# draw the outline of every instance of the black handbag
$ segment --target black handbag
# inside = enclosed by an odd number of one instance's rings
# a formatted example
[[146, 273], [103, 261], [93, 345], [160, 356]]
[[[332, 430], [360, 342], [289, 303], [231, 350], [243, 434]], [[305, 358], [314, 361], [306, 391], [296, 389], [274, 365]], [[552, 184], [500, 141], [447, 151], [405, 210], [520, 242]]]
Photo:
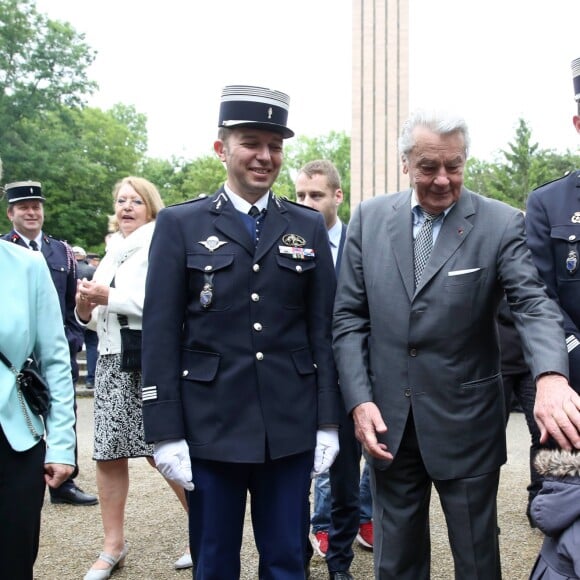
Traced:
[[127, 325], [127, 317], [122, 315], [118, 315], [118, 319], [121, 326], [120, 332], [121, 340], [121, 370], [126, 372], [141, 371], [141, 344], [142, 334], [141, 330], [135, 329], [130, 329]]
[[36, 414], [44, 417], [48, 413], [50, 406], [50, 397], [48, 385], [41, 373], [33, 354], [28, 357], [20, 371], [17, 371], [10, 361], [0, 351], [0, 360], [15, 374], [18, 389], [26, 401], [30, 409]]

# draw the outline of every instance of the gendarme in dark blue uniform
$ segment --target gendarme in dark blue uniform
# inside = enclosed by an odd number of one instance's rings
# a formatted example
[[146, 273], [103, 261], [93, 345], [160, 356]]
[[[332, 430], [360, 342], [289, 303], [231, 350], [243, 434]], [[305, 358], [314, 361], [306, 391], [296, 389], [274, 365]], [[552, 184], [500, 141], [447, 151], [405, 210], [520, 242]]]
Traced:
[[172, 462], [160, 457], [173, 440], [182, 449], [177, 454], [180, 465], [190, 458], [192, 468], [184, 487], [193, 480], [194, 490], [189, 492], [190, 542], [197, 580], [234, 580], [240, 576], [240, 551], [247, 494], [252, 496], [252, 521], [260, 562], [256, 577], [273, 580], [304, 580], [306, 502], [319, 434], [338, 426], [340, 397], [331, 347], [331, 324], [335, 285], [334, 267], [322, 214], [278, 198], [270, 190], [282, 163], [282, 138], [294, 134], [286, 128], [287, 105], [279, 104], [286, 95], [253, 87], [232, 87], [222, 95], [222, 128], [214, 149], [229, 171], [226, 185], [210, 197], [167, 208], [159, 213], [151, 246], [143, 316], [143, 411], [146, 440], [156, 444], [155, 460], [164, 475], [171, 477]]
[[574, 171], [559, 179], [539, 187], [530, 194], [527, 205], [526, 218], [527, 240], [535, 263], [546, 285], [550, 297], [556, 300], [564, 317], [564, 324], [569, 355], [570, 373], [570, 383], [575, 390], [580, 392], [580, 200], [580, 171]]

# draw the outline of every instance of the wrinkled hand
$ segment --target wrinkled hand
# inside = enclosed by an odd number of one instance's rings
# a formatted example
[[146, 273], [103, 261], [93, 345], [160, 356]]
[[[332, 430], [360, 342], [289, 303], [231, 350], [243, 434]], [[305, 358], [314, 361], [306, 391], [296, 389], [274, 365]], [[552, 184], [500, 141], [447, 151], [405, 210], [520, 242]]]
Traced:
[[44, 478], [47, 485], [52, 488], [57, 488], [68, 479], [74, 470], [74, 466], [65, 464], [51, 463], [46, 463], [44, 466]]
[[182, 487], [189, 491], [194, 490], [194, 485], [192, 481], [192, 476], [191, 463], [188, 446], [186, 440], [171, 440], [158, 442], [154, 446], [154, 459], [158, 470], [164, 477], [175, 482]]
[[312, 475], [318, 475], [329, 469], [337, 456], [339, 451], [338, 428], [334, 427], [327, 428], [318, 430], [316, 436], [316, 444], [314, 458], [314, 463]]
[[567, 450], [580, 449], [580, 396], [569, 385], [565, 377], [556, 374], [552, 375], [544, 375], [538, 379], [536, 389], [536, 399], [534, 409], [534, 415], [540, 430], [540, 443], [546, 443], [548, 437], [552, 436], [561, 448]]
[[376, 404], [372, 402], [367, 402], [359, 405], [353, 409], [352, 414], [355, 425], [355, 435], [368, 453], [372, 456], [378, 459], [392, 461], [393, 455], [387, 451], [387, 446], [383, 443], [379, 443], [377, 439], [377, 433], [381, 434], [387, 432], [387, 427]]

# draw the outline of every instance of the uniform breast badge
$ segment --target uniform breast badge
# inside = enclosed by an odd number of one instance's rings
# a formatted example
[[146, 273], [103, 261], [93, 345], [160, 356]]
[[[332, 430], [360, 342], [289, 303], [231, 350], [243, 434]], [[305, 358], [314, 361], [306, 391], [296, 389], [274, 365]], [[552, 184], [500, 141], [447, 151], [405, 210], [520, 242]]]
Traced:
[[282, 237], [282, 242], [286, 245], [278, 246], [279, 253], [290, 257], [297, 260], [313, 259], [315, 257], [315, 253], [314, 249], [306, 248], [305, 249], [306, 241], [303, 237], [296, 234], [287, 234]]
[[206, 281], [200, 293], [200, 303], [203, 308], [207, 308], [211, 305], [213, 298], [213, 286], [211, 281]]
[[566, 259], [566, 269], [570, 275], [574, 275], [578, 268], [578, 253], [574, 250], [570, 250]]

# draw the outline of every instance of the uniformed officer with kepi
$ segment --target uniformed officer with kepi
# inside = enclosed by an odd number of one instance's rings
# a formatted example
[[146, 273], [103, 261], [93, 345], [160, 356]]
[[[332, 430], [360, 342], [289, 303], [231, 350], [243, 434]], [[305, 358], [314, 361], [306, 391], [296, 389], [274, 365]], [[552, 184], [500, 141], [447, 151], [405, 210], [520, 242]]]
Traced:
[[334, 268], [323, 217], [318, 212], [279, 198], [270, 189], [279, 173], [283, 155], [283, 140], [294, 135], [287, 125], [289, 101], [287, 94], [260, 87], [235, 85], [223, 88], [215, 152], [227, 169], [227, 181], [214, 195], [164, 209], [158, 217], [151, 247], [143, 317], [143, 408], [146, 439], [156, 444], [155, 460], [161, 472], [190, 490], [190, 543], [198, 579], [239, 579], [241, 543], [247, 493], [251, 493], [253, 529], [260, 560], [258, 576], [275, 580], [303, 580], [306, 547], [307, 501], [311, 472], [318, 473], [328, 468], [338, 453], [339, 391], [331, 348], [331, 324], [335, 282]]
[[[527, 240], [536, 265], [547, 287], [549, 295], [556, 300], [564, 317], [564, 325], [569, 356], [570, 384], [576, 391], [580, 393], [580, 169], [566, 173], [564, 177], [544, 185], [533, 191], [528, 198], [526, 217]], [[576, 130], [580, 135], [580, 57], [572, 62], [573, 85], [577, 111], [572, 120]]]

